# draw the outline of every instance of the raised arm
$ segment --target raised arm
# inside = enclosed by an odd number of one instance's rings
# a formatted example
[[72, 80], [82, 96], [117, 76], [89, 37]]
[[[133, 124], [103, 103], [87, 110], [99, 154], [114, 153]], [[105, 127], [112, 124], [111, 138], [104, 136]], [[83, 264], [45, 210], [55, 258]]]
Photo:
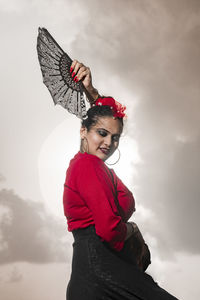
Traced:
[[70, 70], [75, 81], [82, 81], [83, 84], [85, 89], [85, 93], [89, 101], [91, 106], [92, 106], [94, 102], [98, 99], [99, 95], [98, 90], [93, 87], [92, 81], [92, 77], [91, 72], [89, 67], [87, 67], [82, 63], [76, 60], [75, 59], [72, 63], [71, 68]]

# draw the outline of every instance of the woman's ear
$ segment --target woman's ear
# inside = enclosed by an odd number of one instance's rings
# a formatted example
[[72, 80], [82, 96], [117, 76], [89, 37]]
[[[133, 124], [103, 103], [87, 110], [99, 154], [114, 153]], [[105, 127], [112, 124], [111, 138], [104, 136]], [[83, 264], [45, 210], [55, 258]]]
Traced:
[[81, 127], [80, 130], [80, 135], [81, 139], [84, 139], [86, 136], [87, 132], [87, 128], [85, 127]]

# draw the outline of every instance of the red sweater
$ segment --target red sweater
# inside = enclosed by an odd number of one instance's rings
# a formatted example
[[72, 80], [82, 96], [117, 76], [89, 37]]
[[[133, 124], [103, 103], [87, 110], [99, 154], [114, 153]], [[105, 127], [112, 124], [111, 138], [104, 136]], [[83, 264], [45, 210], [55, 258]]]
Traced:
[[[67, 219], [68, 226], [68, 230], [71, 231], [78, 228], [84, 228], [90, 225], [95, 225], [96, 234], [100, 236], [102, 241], [108, 242], [113, 249], [119, 251], [123, 248], [127, 230], [126, 224], [125, 224], [135, 210], [135, 203], [133, 195], [117, 176], [113, 169], [109, 169], [101, 159], [96, 156], [90, 154], [78, 152], [70, 162], [69, 166], [66, 173], [66, 181], [65, 179], [63, 198], [64, 212]], [[117, 189], [117, 196], [120, 207], [120, 212], [118, 211], [115, 200], [115, 194], [114, 183]], [[110, 173], [111, 171], [113, 175], [113, 179]]]

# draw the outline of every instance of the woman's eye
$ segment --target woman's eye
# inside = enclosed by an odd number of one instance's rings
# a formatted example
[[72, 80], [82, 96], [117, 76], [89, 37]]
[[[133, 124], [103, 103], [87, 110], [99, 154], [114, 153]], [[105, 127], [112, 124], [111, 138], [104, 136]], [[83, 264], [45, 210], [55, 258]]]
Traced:
[[107, 132], [103, 131], [98, 131], [99, 134], [104, 137], [107, 135]]
[[118, 142], [120, 137], [121, 136], [116, 135], [118, 136], [113, 136], [113, 140], [114, 142]]

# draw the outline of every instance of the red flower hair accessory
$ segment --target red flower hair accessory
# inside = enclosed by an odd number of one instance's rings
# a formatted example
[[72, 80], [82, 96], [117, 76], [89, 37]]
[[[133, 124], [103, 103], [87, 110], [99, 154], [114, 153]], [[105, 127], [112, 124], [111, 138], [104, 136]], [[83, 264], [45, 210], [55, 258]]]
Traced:
[[126, 108], [127, 107], [122, 105], [113, 98], [111, 97], [100, 97], [95, 101], [95, 105], [102, 106], [100, 105], [105, 105], [110, 106], [113, 112], [113, 116], [115, 117], [122, 118], [126, 116], [126, 114], [124, 112]]

